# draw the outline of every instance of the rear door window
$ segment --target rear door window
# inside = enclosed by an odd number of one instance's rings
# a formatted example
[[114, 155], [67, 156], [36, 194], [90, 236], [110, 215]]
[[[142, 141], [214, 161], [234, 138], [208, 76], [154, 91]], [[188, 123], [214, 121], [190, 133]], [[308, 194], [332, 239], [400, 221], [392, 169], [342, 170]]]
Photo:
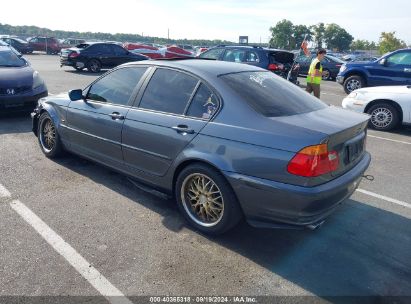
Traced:
[[197, 79], [184, 73], [172, 70], [159, 68], [155, 72], [146, 88], [139, 106], [141, 108], [164, 112], [176, 114], [183, 114], [186, 107], [198, 82]]
[[228, 49], [225, 53], [223, 59], [223, 61], [238, 62], [245, 62], [246, 60], [246, 50], [232, 49]]
[[208, 87], [203, 84], [201, 84], [196, 93], [189, 107], [186, 115], [191, 117], [195, 117], [203, 119], [210, 119], [215, 113], [219, 107], [219, 101], [213, 93]]
[[227, 74], [220, 76], [229, 87], [236, 93], [256, 111], [267, 117], [272, 117], [287, 116], [311, 112], [328, 107], [322, 101], [308, 94], [294, 85], [270, 72], [242, 72], [240, 73]]

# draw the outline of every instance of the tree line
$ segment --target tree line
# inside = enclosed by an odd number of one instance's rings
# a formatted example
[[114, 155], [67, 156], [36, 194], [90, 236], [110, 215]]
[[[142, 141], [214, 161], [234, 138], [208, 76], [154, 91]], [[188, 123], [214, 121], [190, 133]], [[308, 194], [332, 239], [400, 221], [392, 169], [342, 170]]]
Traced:
[[398, 49], [407, 47], [405, 42], [395, 37], [395, 32], [382, 32], [378, 44], [372, 41], [364, 40], [357, 40], [343, 28], [337, 24], [333, 23], [329, 24], [319, 23], [315, 25], [308, 26], [304, 25], [295, 25], [289, 20], [284, 19], [269, 29], [271, 33], [270, 46], [273, 47], [291, 50], [295, 49], [299, 49], [305, 37], [309, 42], [313, 42], [316, 48], [326, 47], [328, 49], [342, 52], [350, 50], [377, 50], [382, 54]]
[[46, 28], [42, 28], [35, 26], [14, 26], [7, 24], [0, 24], [0, 34], [22, 36], [27, 37], [42, 36], [53, 37], [61, 39], [68, 38], [81, 38], [83, 39], [128, 42], [156, 43], [159, 44], [180, 44], [203, 45], [207, 46], [223, 44], [233, 44], [233, 42], [224, 40], [186, 39], [172, 39], [157, 37], [144, 36], [136, 34], [116, 33], [116, 34], [97, 32], [85, 32], [71, 31], [53, 30]]

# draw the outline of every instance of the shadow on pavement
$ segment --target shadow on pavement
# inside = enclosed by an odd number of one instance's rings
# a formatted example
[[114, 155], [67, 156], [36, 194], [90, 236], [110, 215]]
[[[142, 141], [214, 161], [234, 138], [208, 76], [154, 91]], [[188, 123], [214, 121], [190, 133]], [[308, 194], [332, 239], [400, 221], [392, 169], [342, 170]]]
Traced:
[[[217, 237], [202, 236], [213, 242], [243, 256], [273, 273], [293, 283], [315, 295], [334, 301], [333, 296], [383, 296], [388, 295], [411, 296], [411, 224], [411, 219], [353, 200], [349, 199], [334, 213], [322, 227], [314, 231], [304, 230], [277, 230], [255, 229], [243, 223], [227, 234]], [[56, 162], [90, 179], [163, 216], [163, 225], [176, 233], [187, 227], [173, 200], [153, 199], [152, 195], [137, 188], [130, 183], [127, 177], [68, 153]], [[402, 303], [399, 298], [396, 303]]]
[[89, 76], [97, 77], [103, 75], [106, 71], [107, 73], [108, 69], [107, 70], [103, 70], [99, 72], [95, 73], [89, 72], [86, 70], [78, 71], [73, 68], [73, 70], [64, 70], [64, 72], [75, 74]]
[[0, 134], [23, 133], [32, 132], [31, 117], [30, 118], [31, 109], [26, 111], [13, 113], [0, 113]]

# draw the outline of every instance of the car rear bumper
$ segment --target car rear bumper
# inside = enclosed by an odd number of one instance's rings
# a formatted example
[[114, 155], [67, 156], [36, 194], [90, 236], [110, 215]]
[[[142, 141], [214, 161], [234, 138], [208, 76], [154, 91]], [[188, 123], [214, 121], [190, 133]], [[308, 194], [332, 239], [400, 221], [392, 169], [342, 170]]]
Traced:
[[60, 66], [70, 66], [79, 68], [83, 68], [85, 67], [85, 63], [80, 61], [70, 59], [66, 57], [60, 57]]
[[275, 182], [270, 180], [247, 176], [229, 172], [223, 172], [232, 186], [237, 196], [246, 218], [251, 225], [256, 227], [275, 228], [289, 228], [308, 227], [322, 222], [339, 205], [353, 193], [358, 186], [365, 171], [369, 166], [371, 159], [370, 154], [366, 152], [360, 162], [353, 168], [343, 175], [329, 182], [313, 187], [305, 187]]
[[37, 104], [37, 101], [41, 98], [48, 96], [48, 91], [47, 90], [39, 92], [31, 92], [32, 94], [27, 93], [27, 94], [16, 95], [12, 96], [0, 96], [0, 111], [9, 112], [16, 112], [21, 111], [30, 110], [34, 109]]

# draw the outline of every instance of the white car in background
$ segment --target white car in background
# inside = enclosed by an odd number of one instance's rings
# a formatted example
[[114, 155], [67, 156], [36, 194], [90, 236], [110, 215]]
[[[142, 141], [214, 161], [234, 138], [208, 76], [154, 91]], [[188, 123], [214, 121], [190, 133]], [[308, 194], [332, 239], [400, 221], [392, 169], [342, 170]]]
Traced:
[[369, 126], [374, 129], [386, 131], [391, 130], [401, 124], [411, 124], [411, 85], [406, 86], [391, 86], [369, 87], [356, 90], [348, 95], [342, 102], [342, 107], [346, 109], [352, 110], [357, 112], [366, 113], [371, 116]]

